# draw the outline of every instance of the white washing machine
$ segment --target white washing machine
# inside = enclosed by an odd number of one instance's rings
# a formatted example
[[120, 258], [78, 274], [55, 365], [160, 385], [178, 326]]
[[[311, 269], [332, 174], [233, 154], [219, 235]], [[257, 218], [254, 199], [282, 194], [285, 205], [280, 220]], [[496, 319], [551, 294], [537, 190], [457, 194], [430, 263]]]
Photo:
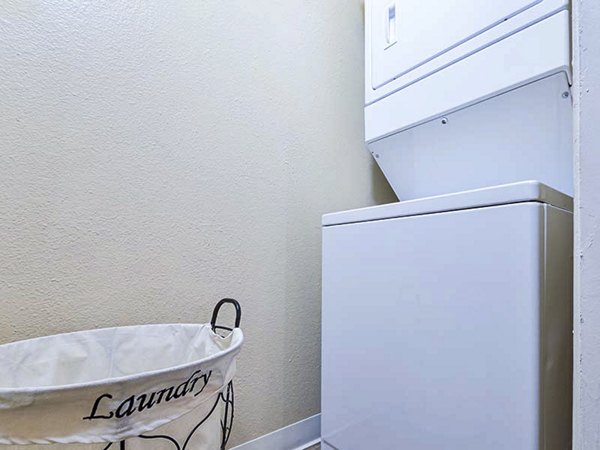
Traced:
[[572, 387], [572, 199], [535, 181], [518, 183], [326, 215], [323, 219], [322, 429], [323, 448], [341, 450], [562, 450], [570, 448]]

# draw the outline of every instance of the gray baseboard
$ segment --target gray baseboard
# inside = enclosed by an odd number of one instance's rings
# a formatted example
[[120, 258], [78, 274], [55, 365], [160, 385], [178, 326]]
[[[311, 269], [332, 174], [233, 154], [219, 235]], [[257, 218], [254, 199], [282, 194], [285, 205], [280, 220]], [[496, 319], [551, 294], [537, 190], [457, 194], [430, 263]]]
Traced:
[[238, 446], [231, 450], [302, 450], [312, 445], [320, 443], [320, 414], [318, 414], [300, 421], [280, 429]]

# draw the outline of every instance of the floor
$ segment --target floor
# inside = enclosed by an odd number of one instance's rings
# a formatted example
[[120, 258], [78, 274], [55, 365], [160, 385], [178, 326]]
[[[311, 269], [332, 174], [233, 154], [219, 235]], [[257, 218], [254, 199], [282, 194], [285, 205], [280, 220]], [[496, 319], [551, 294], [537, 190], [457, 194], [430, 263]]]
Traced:
[[318, 444], [313, 446], [312, 446], [305, 449], [306, 450], [320, 450], [321, 448], [320, 444]]

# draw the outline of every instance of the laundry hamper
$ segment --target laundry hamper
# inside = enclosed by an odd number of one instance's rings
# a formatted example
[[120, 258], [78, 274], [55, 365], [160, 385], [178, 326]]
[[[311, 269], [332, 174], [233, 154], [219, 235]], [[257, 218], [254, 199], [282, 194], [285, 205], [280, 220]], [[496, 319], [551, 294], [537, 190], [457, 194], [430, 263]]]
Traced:
[[[84, 447], [112, 450], [224, 450], [231, 431], [234, 409], [233, 377], [235, 372], [235, 361], [244, 339], [240, 328], [241, 310], [238, 301], [223, 298], [216, 306], [210, 324], [171, 324], [118, 327], [63, 334], [0, 345], [0, 445], [61, 444], [56, 448], [68, 448], [67, 444], [98, 444]], [[235, 327], [231, 328], [217, 325], [219, 311], [224, 304], [232, 304], [236, 310]]]

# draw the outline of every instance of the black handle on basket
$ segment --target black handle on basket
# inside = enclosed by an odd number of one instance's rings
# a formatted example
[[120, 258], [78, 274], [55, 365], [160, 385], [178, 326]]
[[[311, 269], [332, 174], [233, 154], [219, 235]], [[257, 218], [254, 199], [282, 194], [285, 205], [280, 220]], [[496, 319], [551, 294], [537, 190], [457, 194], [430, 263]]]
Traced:
[[241, 307], [237, 300], [230, 298], [224, 298], [218, 302], [213, 311], [211, 322], [211, 326], [214, 333], [218, 329], [230, 331], [234, 330], [231, 328], [217, 325], [218, 315], [222, 306], [227, 303], [233, 305], [235, 309], [236, 313], [235, 324], [235, 328], [239, 328], [241, 320]]

